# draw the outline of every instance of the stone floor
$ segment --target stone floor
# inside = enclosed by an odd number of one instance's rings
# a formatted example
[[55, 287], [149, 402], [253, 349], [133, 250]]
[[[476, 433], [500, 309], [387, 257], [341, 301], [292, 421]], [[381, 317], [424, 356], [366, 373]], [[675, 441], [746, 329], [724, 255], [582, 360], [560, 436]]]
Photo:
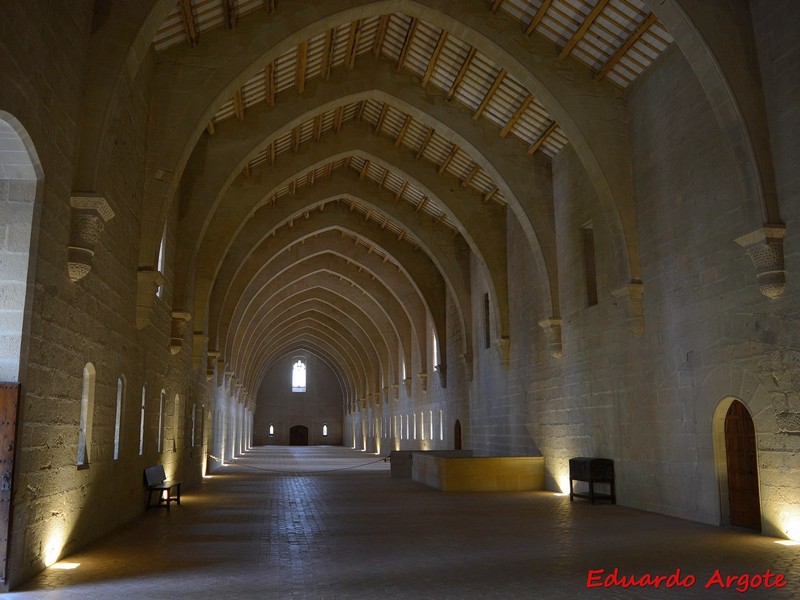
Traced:
[[[550, 493], [447, 494], [407, 480], [390, 479], [388, 464], [370, 455], [343, 448], [257, 447], [193, 489], [185, 490], [181, 507], [148, 511], [123, 528], [55, 565], [78, 564], [73, 570], [50, 568], [8, 597], [27, 599], [207, 598], [212, 599], [372, 599], [725, 598], [800, 598], [800, 548], [739, 529], [713, 527], [611, 505], [593, 505]], [[588, 573], [595, 568], [630, 576], [679, 574], [696, 578], [693, 586], [684, 588], [587, 588]], [[717, 568], [722, 575], [781, 573], [789, 583], [781, 589], [751, 589], [742, 595], [734, 589], [704, 588]]]

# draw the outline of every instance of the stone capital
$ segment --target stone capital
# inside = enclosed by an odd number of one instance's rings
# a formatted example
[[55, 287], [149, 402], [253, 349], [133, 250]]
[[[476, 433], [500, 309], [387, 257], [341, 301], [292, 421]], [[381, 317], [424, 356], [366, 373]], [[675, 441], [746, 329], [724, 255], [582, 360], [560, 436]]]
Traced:
[[114, 217], [114, 213], [102, 194], [92, 193], [75, 193], [70, 198], [71, 215], [70, 234], [70, 241], [68, 251], [68, 271], [70, 279], [74, 282], [80, 280], [90, 272], [93, 264], [94, 249], [107, 221]]
[[636, 336], [642, 335], [644, 331], [644, 320], [643, 303], [644, 287], [642, 282], [636, 281], [632, 282], [612, 292], [613, 297], [623, 304], [626, 311], [629, 330]]
[[178, 354], [182, 349], [185, 336], [188, 330], [188, 325], [191, 319], [191, 314], [184, 311], [172, 311], [172, 321], [170, 345], [170, 350], [173, 355]]
[[761, 293], [766, 296], [773, 299], [780, 297], [785, 291], [785, 275], [783, 241], [785, 236], [785, 225], [771, 225], [767, 224], [760, 228], [735, 240], [737, 244], [743, 247], [750, 258], [755, 268]]
[[563, 354], [562, 339], [562, 319], [555, 317], [551, 317], [551, 318], [539, 321], [538, 324], [545, 332], [547, 336], [550, 354], [556, 358], [561, 358]]

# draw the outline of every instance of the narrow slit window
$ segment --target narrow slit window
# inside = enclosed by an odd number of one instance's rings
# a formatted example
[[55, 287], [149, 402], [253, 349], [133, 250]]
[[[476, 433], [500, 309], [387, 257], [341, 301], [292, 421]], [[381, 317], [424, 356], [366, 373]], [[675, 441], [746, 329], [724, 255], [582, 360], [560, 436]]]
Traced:
[[158, 427], [157, 436], [157, 451], [162, 452], [163, 433], [164, 421], [164, 417], [165, 403], [166, 393], [163, 389], [160, 394], [159, 407]]
[[490, 317], [490, 311], [489, 294], [485, 292], [484, 297], [484, 345], [485, 349], [489, 349], [491, 346]]
[[269, 425], [268, 433], [270, 437], [274, 437], [274, 425], [272, 424]]
[[432, 351], [433, 365], [435, 366], [440, 364], [439, 351], [438, 341], [436, 335], [435, 331], [432, 331]]
[[306, 391], [306, 363], [302, 358], [298, 358], [294, 361], [292, 373], [292, 392], [302, 393]]
[[197, 422], [196, 415], [197, 409], [196, 404], [192, 404], [191, 423], [191, 445], [193, 448], [196, 444], [196, 426]]
[[138, 452], [140, 456], [143, 454], [144, 442], [145, 416], [146, 394], [146, 384], [142, 388], [140, 418], [139, 445], [139, 450]]
[[95, 385], [95, 368], [91, 363], [87, 363], [83, 370], [81, 405], [78, 440], [77, 455], [77, 466], [89, 465], [89, 452], [91, 445], [93, 412]]
[[598, 297], [594, 234], [592, 223], [589, 223], [581, 228], [582, 247], [585, 275], [585, 280], [587, 299], [587, 306], [593, 306], [598, 304]]
[[439, 414], [439, 437], [440, 441], [443, 441], [443, 410], [440, 409]]
[[323, 437], [328, 437], [328, 426], [327, 424], [323, 424], [322, 429], [322, 433]]
[[115, 412], [114, 439], [113, 460], [118, 460], [120, 454], [121, 432], [122, 413], [124, 404], [125, 386], [124, 376], [118, 377], [116, 403]]
[[[159, 247], [157, 270], [165, 278], [165, 251], [167, 227], [166, 223], [165, 223]], [[164, 285], [162, 282], [157, 289], [157, 298], [163, 298], [164, 289]]]

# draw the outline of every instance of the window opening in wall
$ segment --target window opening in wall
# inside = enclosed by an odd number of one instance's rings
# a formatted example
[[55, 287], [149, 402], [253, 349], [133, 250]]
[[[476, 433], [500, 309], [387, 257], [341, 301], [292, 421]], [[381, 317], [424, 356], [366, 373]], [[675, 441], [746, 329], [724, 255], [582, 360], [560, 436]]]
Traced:
[[424, 411], [420, 411], [420, 438], [425, 441], [425, 430], [424, 415]]
[[274, 425], [272, 424], [269, 425], [268, 434], [270, 437], [274, 437]]
[[191, 423], [191, 445], [193, 448], [196, 444], [196, 415], [197, 409], [196, 404], [192, 404]]
[[[167, 224], [165, 223], [159, 246], [157, 269], [160, 274], [165, 278], [165, 248], [166, 242]], [[164, 285], [163, 283], [158, 286], [156, 294], [158, 298], [163, 298], [164, 289]]]
[[401, 414], [400, 418], [399, 437], [399, 439], [403, 439], [404, 430], [403, 425], [403, 418]]
[[439, 424], [440, 426], [439, 431], [439, 437], [440, 441], [443, 441], [443, 410], [440, 409], [439, 414]]
[[162, 452], [163, 431], [164, 419], [164, 413], [166, 392], [162, 389], [160, 394], [159, 405], [158, 427], [157, 436], [157, 451]]
[[143, 454], [144, 432], [145, 424], [145, 414], [146, 392], [146, 384], [142, 388], [140, 418], [139, 447], [139, 451], [138, 452], [140, 456]]
[[413, 439], [416, 440], [417, 438], [417, 418], [416, 413], [414, 413], [413, 418]]
[[432, 351], [433, 365], [435, 366], [440, 364], [439, 355], [439, 351], [437, 339], [435, 332], [436, 331], [432, 331]]
[[201, 446], [204, 442], [205, 422], [205, 408], [203, 403], [200, 407], [199, 418], [199, 431], [198, 442]]
[[429, 418], [430, 436], [430, 440], [434, 440], [434, 429], [433, 414], [432, 410], [430, 411], [429, 412]]
[[407, 378], [406, 371], [406, 365], [404, 360], [405, 359], [401, 360], [401, 380], [403, 380], [403, 381]]
[[485, 349], [489, 349], [491, 346], [490, 319], [490, 313], [489, 294], [485, 292], [484, 297], [484, 345]]
[[92, 424], [95, 386], [95, 369], [92, 363], [87, 363], [83, 370], [81, 405], [77, 453], [77, 466], [89, 465], [89, 449], [91, 445]]
[[323, 424], [322, 429], [322, 435], [323, 437], [327, 437], [328, 435], [328, 428], [327, 424]]
[[124, 396], [125, 392], [125, 383], [124, 376], [119, 376], [117, 384], [117, 391], [115, 413], [114, 438], [113, 459], [118, 461], [120, 452], [121, 420], [122, 416]]
[[409, 414], [405, 414], [406, 422], [406, 439], [410, 439], [411, 432], [410, 429], [410, 418]]
[[585, 278], [587, 301], [588, 306], [595, 306], [598, 302], [597, 278], [596, 269], [595, 246], [593, 227], [591, 222], [581, 227], [581, 233]]
[[176, 394], [174, 398], [173, 408], [174, 412], [173, 417], [173, 432], [172, 436], [173, 442], [173, 451], [176, 452], [178, 447], [177, 441], [179, 428], [180, 428], [180, 422], [179, 418], [180, 412], [180, 399], [179, 394]]
[[297, 356], [294, 361], [292, 373], [292, 392], [302, 393], [306, 391], [306, 364], [303, 358]]
[[397, 417], [395, 414], [393, 417], [393, 427], [394, 437], [397, 438], [398, 436]]

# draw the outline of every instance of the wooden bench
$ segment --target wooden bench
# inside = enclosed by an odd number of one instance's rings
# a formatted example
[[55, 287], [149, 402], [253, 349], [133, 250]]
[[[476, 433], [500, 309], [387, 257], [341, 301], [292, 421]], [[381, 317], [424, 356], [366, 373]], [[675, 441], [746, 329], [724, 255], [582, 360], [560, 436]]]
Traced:
[[[597, 501], [606, 501], [616, 504], [613, 460], [600, 458], [576, 457], [569, 459], [570, 501], [573, 501], [574, 497], [589, 499], [593, 505]], [[588, 493], [578, 493], [573, 490], [573, 481], [586, 482], [589, 488]], [[594, 490], [597, 483], [607, 484], [610, 489], [609, 493], [599, 493]]]
[[[150, 466], [144, 470], [144, 475], [145, 483], [148, 489], [148, 496], [146, 510], [153, 506], [165, 506], [169, 511], [172, 501], [180, 505], [181, 485], [181, 481], [171, 480], [166, 480], [166, 477], [163, 465]], [[158, 503], [152, 506], [151, 501], [153, 492], [158, 492]], [[175, 496], [172, 496], [172, 489], [175, 489]]]

